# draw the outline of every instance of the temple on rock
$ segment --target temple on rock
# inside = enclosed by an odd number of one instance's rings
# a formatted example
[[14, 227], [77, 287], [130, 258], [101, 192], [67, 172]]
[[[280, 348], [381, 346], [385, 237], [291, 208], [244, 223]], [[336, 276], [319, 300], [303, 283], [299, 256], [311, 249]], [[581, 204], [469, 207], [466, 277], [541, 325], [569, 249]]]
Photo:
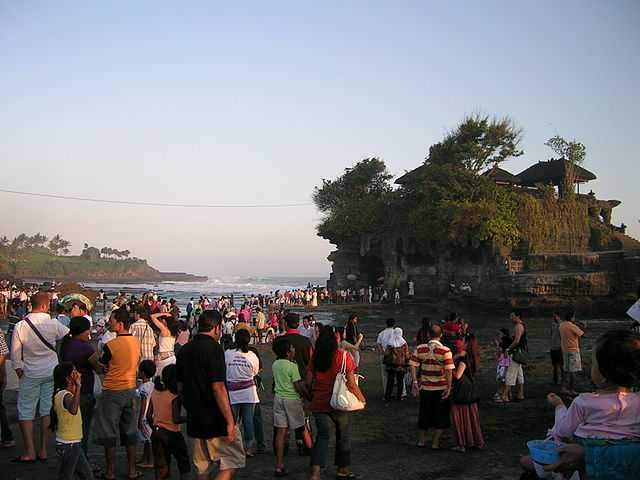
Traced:
[[[591, 191], [584, 193], [586, 183], [596, 178], [593, 173], [565, 159], [553, 159], [536, 163], [516, 175], [496, 166], [482, 173], [500, 187], [542, 202], [546, 199], [552, 207], [522, 221], [522, 235], [517, 243], [510, 246], [494, 239], [484, 240], [464, 236], [448, 243], [446, 248], [437, 249], [415, 239], [409, 232], [398, 229], [333, 238], [320, 234], [338, 246], [327, 258], [332, 262], [332, 271], [328, 285], [334, 288], [378, 288], [393, 292], [397, 287], [405, 299], [410, 280], [415, 287], [415, 299], [422, 301], [433, 301], [451, 295], [470, 294], [488, 301], [502, 301], [521, 306], [545, 305], [549, 308], [579, 307], [582, 311], [616, 313], [637, 298], [640, 281], [640, 242], [625, 234], [625, 224], [615, 225], [611, 223], [613, 209], [620, 204], [620, 200], [600, 199]], [[396, 188], [411, 188], [413, 184], [424, 181], [425, 164], [395, 179]], [[564, 204], [556, 200], [562, 197], [565, 189], [572, 189], [571, 203]], [[465, 285], [464, 292], [460, 292], [460, 285]]]

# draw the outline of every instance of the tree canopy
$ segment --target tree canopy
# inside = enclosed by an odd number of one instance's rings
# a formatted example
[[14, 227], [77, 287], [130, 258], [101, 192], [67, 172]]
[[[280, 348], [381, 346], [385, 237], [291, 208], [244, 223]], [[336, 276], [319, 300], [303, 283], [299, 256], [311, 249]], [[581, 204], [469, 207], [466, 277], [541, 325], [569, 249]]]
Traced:
[[[466, 244], [470, 241], [494, 240], [513, 247], [523, 239], [532, 238], [525, 230], [540, 219], [526, 218], [544, 211], [544, 208], [533, 208], [531, 204], [539, 201], [529, 191], [498, 186], [489, 175], [483, 175], [507, 160], [524, 154], [519, 147], [523, 135], [522, 130], [509, 118], [499, 119], [478, 113], [468, 116], [441, 141], [432, 146], [422, 167], [411, 172], [410, 178], [395, 190], [390, 182], [391, 177], [384, 162], [377, 158], [367, 158], [345, 170], [344, 174], [334, 180], [322, 179], [322, 186], [316, 188], [313, 195], [314, 203], [324, 215], [318, 227], [318, 234], [336, 243], [345, 238], [358, 238], [360, 234], [404, 231], [419, 244], [430, 250], [440, 250], [451, 244]], [[571, 159], [584, 158], [584, 146], [576, 142], [569, 142], [554, 137], [547, 144]], [[564, 206], [557, 215], [569, 215], [581, 210]]]

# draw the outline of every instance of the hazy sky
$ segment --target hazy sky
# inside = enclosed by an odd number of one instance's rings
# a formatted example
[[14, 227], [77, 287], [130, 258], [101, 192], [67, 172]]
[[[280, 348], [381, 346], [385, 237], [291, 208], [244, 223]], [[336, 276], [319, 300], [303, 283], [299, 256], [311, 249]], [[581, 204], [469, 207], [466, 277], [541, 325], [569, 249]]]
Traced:
[[524, 156], [502, 165], [514, 174], [553, 154], [543, 143], [554, 134], [583, 142], [587, 148], [586, 167], [599, 177], [582, 190], [594, 189], [599, 198], [623, 201], [614, 211], [614, 223], [626, 222], [630, 234], [640, 238], [638, 152], [640, 99], [640, 3], [636, 1], [449, 1], [343, 2], [267, 1], [116, 1], [104, 2], [0, 0], [0, 189], [96, 198], [165, 203], [237, 205], [309, 203], [305, 206], [283, 208], [198, 209], [102, 204], [1, 194], [3, 235], [60, 233], [78, 254], [83, 243], [129, 250], [163, 271], [179, 270], [210, 275], [328, 275], [331, 266], [325, 258], [334, 247], [315, 235], [319, 215], [310, 201], [314, 187], [365, 157], [381, 157], [396, 177], [420, 165], [431, 146], [466, 115], [479, 109], [498, 116], [509, 115], [525, 129]]

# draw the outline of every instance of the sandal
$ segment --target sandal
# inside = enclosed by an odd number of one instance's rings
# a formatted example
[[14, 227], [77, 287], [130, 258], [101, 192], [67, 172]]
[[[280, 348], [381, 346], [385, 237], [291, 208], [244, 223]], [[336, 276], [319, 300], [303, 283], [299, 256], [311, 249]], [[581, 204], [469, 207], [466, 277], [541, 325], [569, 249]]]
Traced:
[[289, 474], [287, 470], [284, 468], [280, 469], [276, 469], [274, 472], [274, 477], [283, 477], [288, 475]]
[[336, 474], [336, 480], [353, 479], [357, 479], [358, 477], [358, 476], [350, 472], [344, 475]]

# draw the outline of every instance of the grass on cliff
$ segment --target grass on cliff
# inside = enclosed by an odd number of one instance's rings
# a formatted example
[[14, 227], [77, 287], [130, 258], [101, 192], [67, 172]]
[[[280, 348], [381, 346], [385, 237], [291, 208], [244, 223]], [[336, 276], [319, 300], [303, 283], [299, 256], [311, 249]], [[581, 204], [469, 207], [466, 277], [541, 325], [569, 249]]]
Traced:
[[53, 276], [78, 276], [87, 275], [116, 276], [127, 273], [140, 273], [154, 271], [143, 259], [113, 259], [101, 258], [93, 260], [86, 259], [79, 256], [58, 256], [37, 252], [25, 252], [12, 261], [2, 260], [2, 270], [17, 276], [26, 277]]

